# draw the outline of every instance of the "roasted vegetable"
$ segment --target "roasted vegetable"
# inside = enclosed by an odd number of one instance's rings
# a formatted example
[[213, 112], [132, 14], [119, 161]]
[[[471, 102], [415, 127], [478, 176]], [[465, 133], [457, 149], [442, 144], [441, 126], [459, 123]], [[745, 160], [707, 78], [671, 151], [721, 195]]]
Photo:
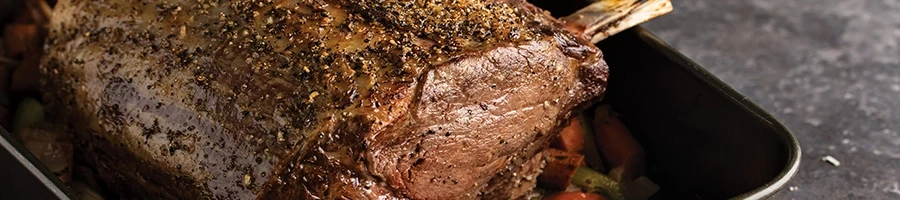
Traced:
[[548, 149], [542, 152], [546, 161], [546, 165], [543, 170], [543, 172], [538, 178], [539, 183], [553, 189], [564, 189], [569, 186], [570, 182], [575, 174], [576, 170], [584, 164], [584, 156], [580, 154], [554, 149]]
[[581, 123], [578, 117], [573, 117], [570, 121], [569, 125], [560, 131], [557, 138], [551, 143], [550, 147], [573, 153], [578, 153], [583, 149], [585, 142], [584, 137], [585, 133]]
[[50, 5], [47, 1], [41, 0], [24, 0], [24, 9], [19, 10], [13, 22], [19, 24], [44, 24], [49, 22], [51, 10], [52, 10]]
[[38, 26], [33, 24], [11, 24], [5, 26], [3, 38], [5, 40], [4, 45], [6, 45], [6, 56], [11, 58], [14, 57], [19, 57], [27, 53], [36, 51], [40, 48], [38, 34]]
[[606, 162], [606, 166], [610, 168], [614, 168], [622, 166], [622, 174], [623, 180], [632, 180], [643, 175], [645, 166], [645, 153], [642, 147], [626, 128], [616, 115], [609, 105], [602, 105], [595, 110], [595, 116], [592, 124], [596, 143], [602, 155]]
[[36, 53], [24, 55], [25, 58], [13, 72], [11, 79], [12, 81], [9, 89], [16, 94], [27, 96], [39, 96], [39, 82], [40, 78], [38, 66], [40, 61], [40, 56]]
[[74, 181], [67, 184], [70, 186], [71, 190], [78, 198], [78, 199], [85, 200], [104, 200], [104, 198], [97, 192], [91, 188], [86, 184], [78, 181]]
[[[594, 142], [595, 138], [592, 130], [591, 123], [582, 123], [582, 128], [586, 134], [583, 134], [584, 140], [584, 147], [580, 153], [585, 156], [585, 163], [591, 168], [600, 172], [606, 172], [605, 164], [604, 166], [603, 162], [602, 157], [596, 143]], [[581, 122], [587, 122], [585, 115], [583, 113], [578, 117]]]
[[543, 200], [605, 200], [608, 199], [601, 195], [595, 193], [573, 192], [560, 192], [543, 198]]
[[587, 167], [579, 167], [576, 171], [571, 183], [580, 186], [589, 192], [596, 192], [602, 194], [606, 197], [613, 200], [624, 200], [625, 198], [620, 187], [619, 183], [602, 174], [591, 169]]
[[43, 120], [44, 118], [44, 109], [40, 102], [32, 98], [24, 98], [19, 104], [18, 108], [16, 111], [12, 132], [17, 133], [30, 126]]
[[654, 183], [646, 177], [643, 176], [633, 180], [629, 180], [623, 176], [624, 166], [620, 166], [610, 170], [607, 176], [615, 181], [619, 182], [621, 189], [626, 199], [631, 200], [646, 200], [656, 192], [660, 187]]
[[72, 138], [59, 129], [54, 128], [47, 124], [39, 124], [32, 128], [27, 128], [15, 134], [24, 147], [54, 174], [64, 182], [71, 180], [72, 175], [73, 157], [74, 147], [72, 143]]

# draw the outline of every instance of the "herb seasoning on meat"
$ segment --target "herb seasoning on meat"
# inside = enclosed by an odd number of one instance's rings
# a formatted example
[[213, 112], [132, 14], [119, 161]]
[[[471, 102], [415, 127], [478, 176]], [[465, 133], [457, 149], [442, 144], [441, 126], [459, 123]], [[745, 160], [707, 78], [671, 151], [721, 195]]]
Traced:
[[549, 15], [521, 0], [318, 0], [122, 1], [60, 0], [50, 23], [48, 54], [41, 67], [49, 107], [58, 112], [52, 120], [69, 125], [76, 133], [81, 159], [94, 167], [107, 187], [126, 198], [332, 199], [395, 198], [430, 199], [519, 198], [532, 188], [542, 162], [538, 154], [572, 114], [604, 92], [608, 72], [599, 50], [583, 39], [564, 29], [562, 24]]

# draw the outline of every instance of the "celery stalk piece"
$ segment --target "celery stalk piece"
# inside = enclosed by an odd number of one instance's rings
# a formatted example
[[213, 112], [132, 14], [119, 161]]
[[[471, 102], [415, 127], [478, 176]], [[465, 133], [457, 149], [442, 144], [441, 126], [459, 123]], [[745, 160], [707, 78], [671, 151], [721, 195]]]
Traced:
[[577, 169], [573, 178], [571, 182], [586, 189], [589, 192], [596, 192], [601, 194], [611, 200], [625, 200], [625, 198], [621, 191], [619, 183], [602, 174], [587, 167], [582, 166]]

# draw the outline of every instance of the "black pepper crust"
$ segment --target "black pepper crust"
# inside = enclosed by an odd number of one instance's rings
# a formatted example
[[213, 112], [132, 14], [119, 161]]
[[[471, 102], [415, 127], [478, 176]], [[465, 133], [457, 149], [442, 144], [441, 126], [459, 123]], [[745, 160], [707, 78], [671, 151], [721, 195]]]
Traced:
[[[158, 2], [125, 0], [61, 0], [55, 11], [43, 65], [45, 100], [56, 113], [55, 120], [69, 125], [79, 133], [82, 160], [94, 166], [111, 189], [126, 197], [249, 199], [265, 193], [261, 198], [364, 197], [384, 196], [406, 198], [417, 197], [402, 187], [390, 184], [390, 176], [369, 171], [375, 161], [365, 155], [374, 148], [376, 135], [397, 129], [398, 124], [415, 124], [424, 87], [430, 71], [482, 55], [501, 47], [514, 47], [542, 41], [562, 52], [563, 60], [546, 62], [572, 67], [571, 84], [562, 86], [571, 98], [559, 106], [565, 111], [549, 114], [557, 121], [568, 116], [569, 110], [604, 91], [606, 72], [599, 50], [568, 32], [553, 18], [521, 0], [324, 0], [174, 0]], [[519, 164], [536, 153], [534, 148], [524, 148]], [[349, 195], [346, 188], [359, 188], [357, 196]], [[526, 65], [541, 65], [542, 61], [527, 61]]]

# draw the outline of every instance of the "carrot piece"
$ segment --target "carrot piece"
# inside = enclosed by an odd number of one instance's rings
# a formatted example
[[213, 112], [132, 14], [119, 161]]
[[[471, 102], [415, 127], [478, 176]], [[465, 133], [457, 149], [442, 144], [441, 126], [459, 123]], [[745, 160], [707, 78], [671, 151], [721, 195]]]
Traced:
[[49, 22], [50, 15], [52, 11], [52, 9], [49, 3], [43, 0], [24, 0], [24, 8], [18, 8], [18, 14], [14, 19], [13, 23], [22, 24], [44, 24]]
[[599, 194], [594, 193], [572, 192], [559, 192], [552, 195], [543, 198], [543, 200], [606, 200], [608, 199]]
[[595, 138], [590, 121], [587, 121], [586, 114], [583, 114], [579, 116], [580, 121], [582, 121], [582, 129], [588, 134], [583, 134], [584, 138], [584, 147], [580, 153], [585, 156], [585, 164], [592, 169], [596, 170], [596, 171], [605, 173], [607, 169], [604, 165], [603, 160], [597, 145], [595, 141]]
[[645, 166], [645, 152], [641, 146], [616, 116], [610, 105], [603, 105], [595, 110], [595, 116], [592, 125], [595, 136], [595, 141], [606, 162], [606, 167], [613, 168], [622, 167], [622, 176], [624, 180], [631, 181], [643, 175]]
[[9, 86], [9, 90], [15, 93], [28, 96], [39, 96], [40, 80], [40, 73], [39, 69], [40, 59], [39, 55], [30, 54], [25, 56], [25, 58], [13, 72], [11, 78], [11, 83]]
[[4, 35], [7, 57], [19, 57], [27, 53], [38, 52], [41, 45], [38, 31], [38, 26], [33, 24], [9, 24], [5, 26]]
[[573, 153], [555, 149], [546, 149], [543, 153], [547, 165], [543, 168], [543, 172], [538, 178], [539, 182], [548, 187], [555, 189], [564, 189], [568, 186], [576, 171], [584, 162], [584, 156], [576, 153]]
[[579, 153], [584, 147], [584, 131], [582, 127], [581, 123], [578, 117], [573, 117], [570, 121], [569, 125], [560, 131], [556, 139], [551, 143], [550, 147], [553, 148], [562, 150], [573, 153]]

